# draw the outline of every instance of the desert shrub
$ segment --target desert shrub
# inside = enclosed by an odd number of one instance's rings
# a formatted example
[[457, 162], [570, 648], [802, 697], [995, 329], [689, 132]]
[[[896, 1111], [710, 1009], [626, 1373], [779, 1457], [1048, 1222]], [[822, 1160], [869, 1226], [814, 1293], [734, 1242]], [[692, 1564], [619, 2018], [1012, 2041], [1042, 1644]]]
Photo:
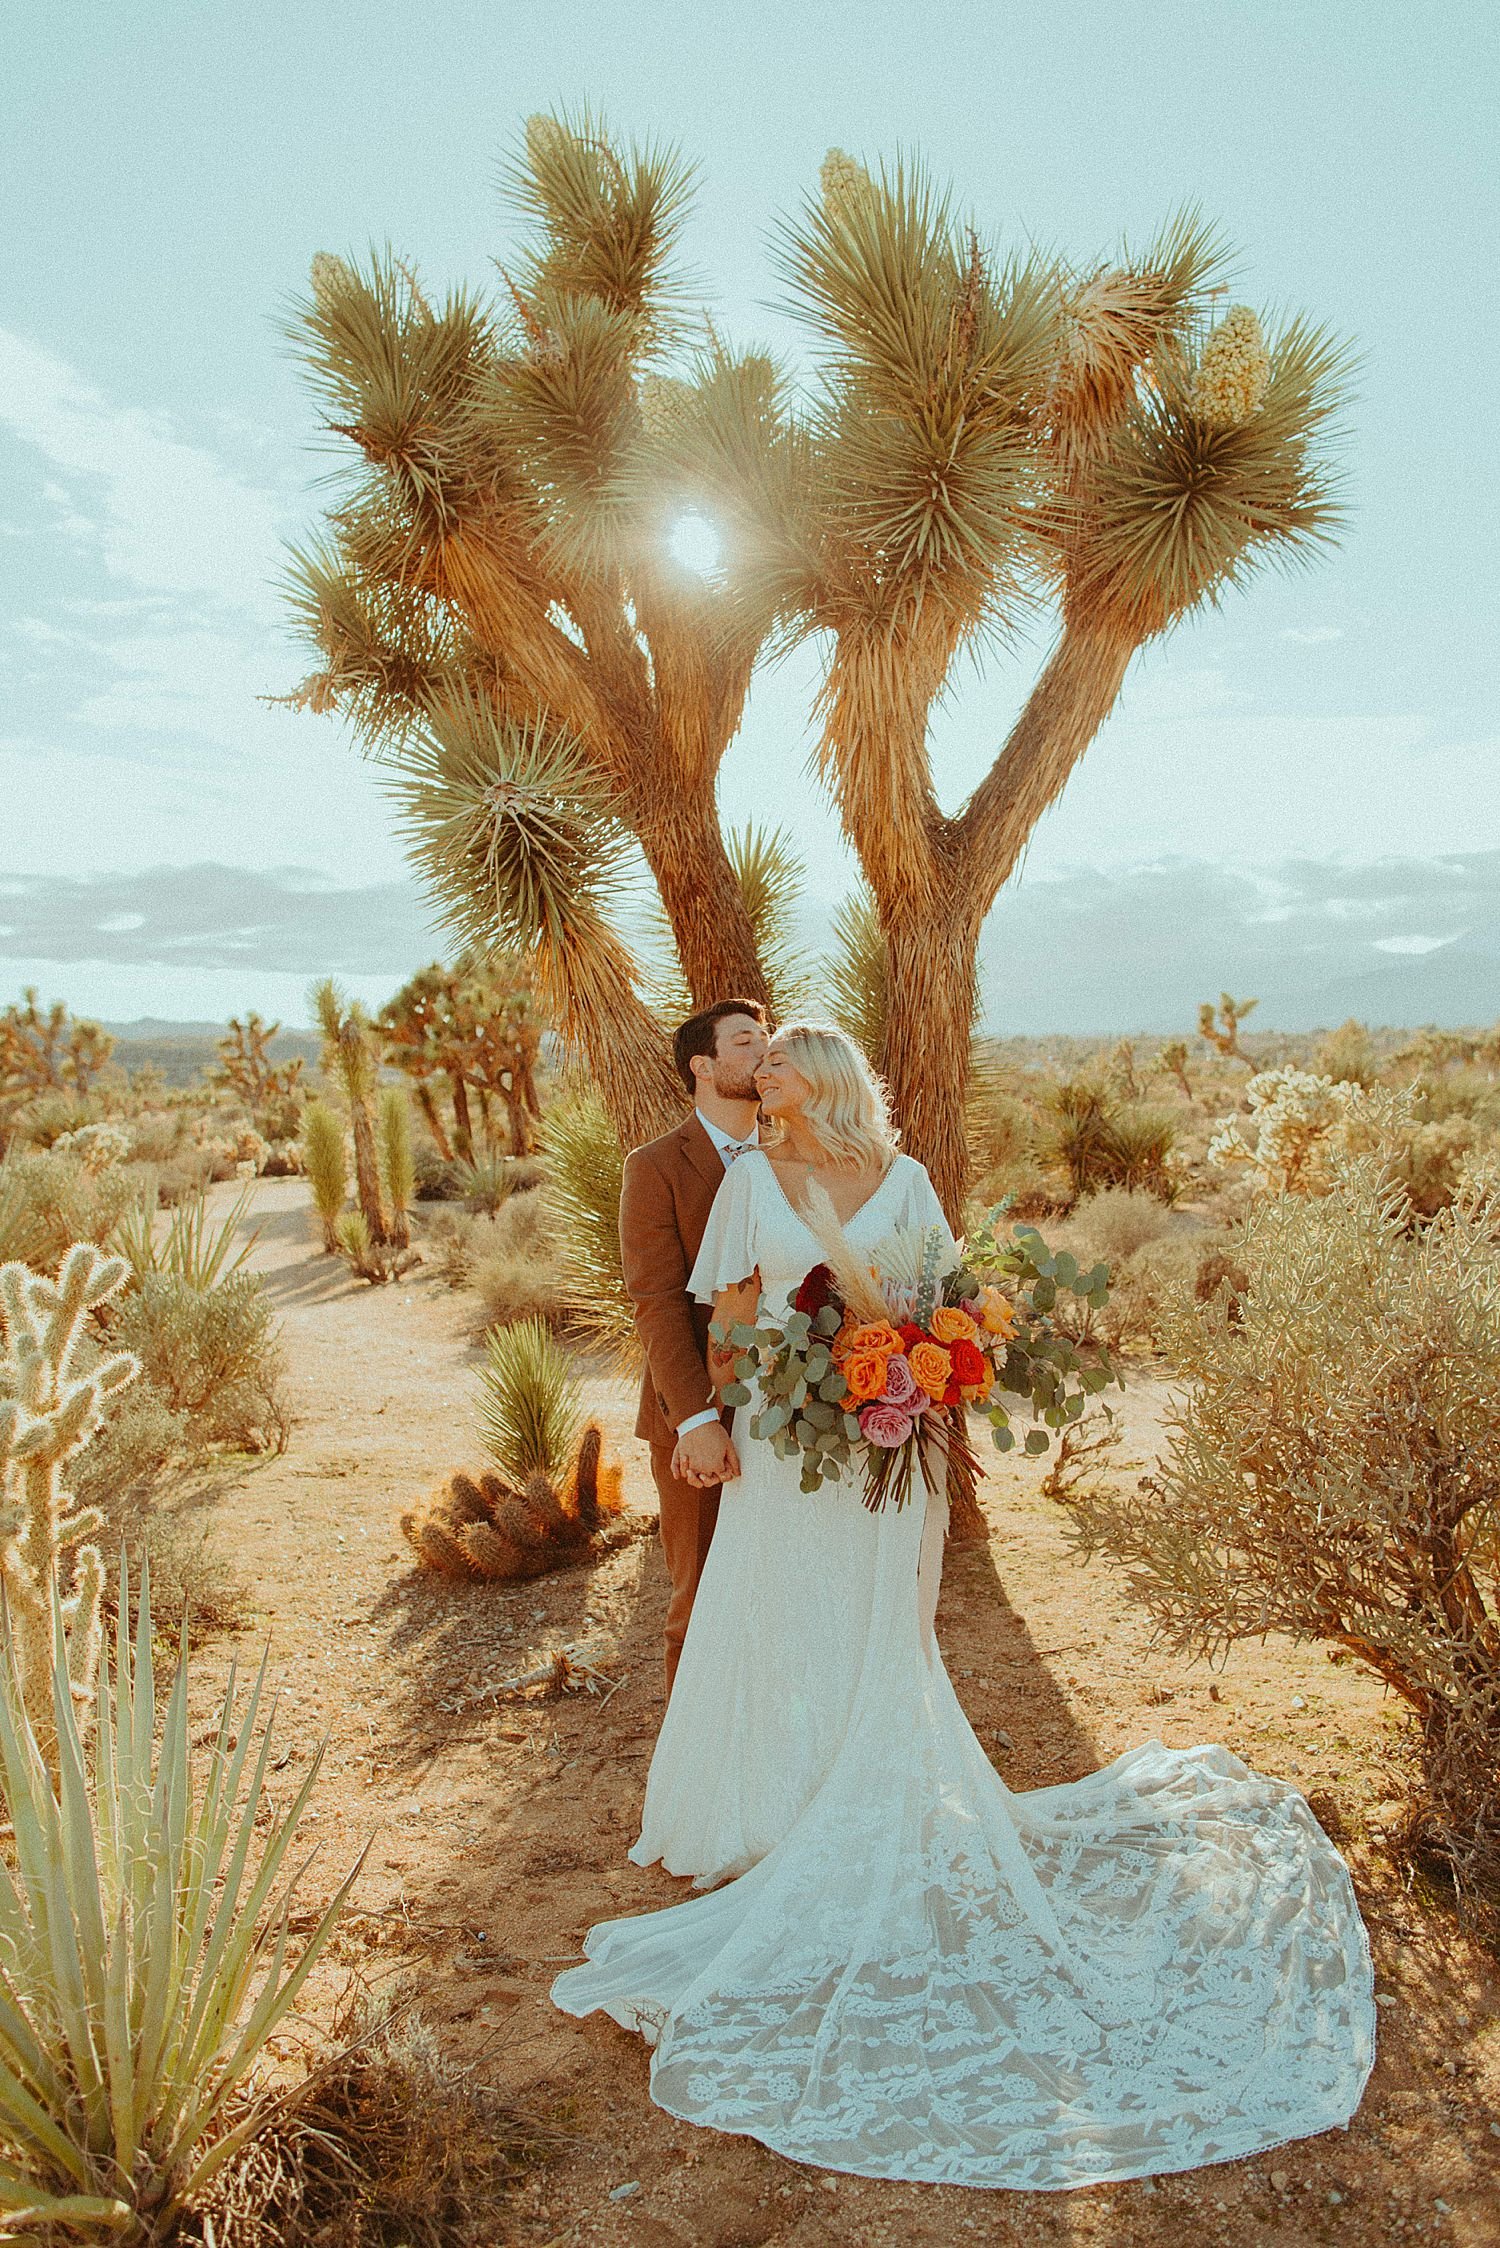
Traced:
[[567, 1284], [550, 1197], [529, 1194], [512, 1196], [493, 1219], [472, 1221], [468, 1283], [479, 1297], [481, 1328], [503, 1327], [523, 1319], [540, 1318], [557, 1327], [568, 1322], [574, 1294]]
[[1367, 1087], [1375, 1081], [1378, 1065], [1374, 1048], [1367, 1026], [1352, 1016], [1320, 1042], [1313, 1065], [1315, 1073], [1337, 1082], [1345, 1082]]
[[0, 1262], [19, 1261], [38, 1271], [55, 1272], [70, 1246], [81, 1240], [105, 1245], [133, 1196], [139, 1191], [137, 1180], [113, 1166], [92, 1173], [79, 1157], [66, 1153], [10, 1151], [0, 1162]]
[[1088, 1262], [1100, 1257], [1112, 1267], [1125, 1264], [1140, 1249], [1173, 1230], [1173, 1220], [1158, 1198], [1139, 1189], [1118, 1187], [1095, 1190], [1077, 1202], [1068, 1223], [1069, 1246], [1075, 1233], [1087, 1240], [1091, 1253]]
[[415, 1181], [415, 1200], [422, 1202], [449, 1202], [463, 1199], [461, 1167], [455, 1159], [444, 1156], [430, 1140], [422, 1140], [417, 1146], [414, 1159]]
[[1418, 1116], [1422, 1122], [1443, 1122], [1453, 1117], [1467, 1118], [1480, 1134], [1500, 1133], [1500, 1084], [1491, 1073], [1471, 1068], [1461, 1068], [1446, 1072], [1419, 1075], [1410, 1088]]
[[283, 1369], [270, 1304], [256, 1278], [239, 1272], [209, 1289], [199, 1289], [176, 1273], [152, 1272], [124, 1299], [112, 1324], [113, 1340], [138, 1358], [146, 1377], [173, 1414], [183, 1417], [192, 1442], [201, 1447], [220, 1443], [244, 1452], [285, 1448], [290, 1424], [279, 1388]]
[[261, 1676], [242, 1710], [226, 1698], [205, 1754], [191, 1752], [186, 1666], [180, 1661], [158, 1732], [150, 1600], [143, 1586], [133, 1638], [126, 1596], [98, 1688], [95, 1756], [86, 1760], [65, 1669], [54, 1687], [66, 1783], [59, 1790], [28, 1726], [11, 1640], [0, 1641], [0, 1768], [13, 1827], [5, 1908], [5, 2006], [0, 2011], [0, 2205], [10, 2238], [164, 2240], [232, 2153], [259, 2062], [337, 1923], [353, 1874], [303, 1938], [293, 1937], [288, 1860], [319, 1761], [283, 1812], [265, 1801]]
[[1142, 1189], [1170, 1202], [1177, 1191], [1172, 1163], [1178, 1123], [1171, 1112], [1142, 1101], [1122, 1100], [1103, 1078], [1078, 1077], [1061, 1081], [1049, 1089], [1045, 1149], [1065, 1168], [1075, 1200], [1107, 1186]]
[[603, 1463], [601, 1431], [591, 1423], [583, 1432], [566, 1474], [532, 1471], [519, 1483], [491, 1470], [472, 1476], [463, 1472], [452, 1473], [399, 1519], [402, 1532], [422, 1564], [445, 1576], [503, 1581], [530, 1578], [588, 1557], [599, 1551], [624, 1504], [620, 1468]]
[[1384, 1146], [1333, 1154], [1334, 1190], [1321, 1198], [1286, 1194], [1260, 1203], [1234, 1248], [1246, 1284], [1236, 1299], [1229, 1288], [1169, 1321], [1169, 1348], [1185, 1379], [1159, 1469], [1130, 1490], [1096, 1489], [1070, 1501], [1078, 1543], [1126, 1568], [1129, 1587], [1175, 1646], [1213, 1657], [1237, 1640], [1276, 1631], [1345, 1648], [1402, 1698], [1419, 1729], [1423, 1829], [1465, 1876], [1495, 1886], [1500, 1871], [1500, 1178], [1468, 1179], [1448, 1207], [1422, 1225], [1392, 1175], [1402, 1117], [1393, 1107]]
[[331, 2025], [331, 2053], [288, 2103], [284, 2101], [219, 2174], [181, 2235], [182, 2248], [408, 2248], [468, 2248], [509, 2234], [495, 2232], [507, 2183], [557, 2155], [572, 2136], [558, 2121], [519, 2111], [478, 2082], [475, 2070], [448, 2057], [408, 1995], [355, 1989], [343, 2002]]
[[1166, 1347], [1175, 1320], [1190, 1306], [1210, 1299], [1222, 1282], [1227, 1284], [1232, 1305], [1243, 1290], [1244, 1274], [1235, 1256], [1235, 1235], [1227, 1229], [1202, 1226], [1166, 1234], [1142, 1245], [1118, 1271], [1113, 1271], [1110, 1299], [1100, 1323], [1103, 1337], [1112, 1347], [1135, 1342], [1160, 1351]]
[[173, 1110], [149, 1110], [136, 1115], [128, 1123], [131, 1159], [163, 1166], [179, 1157], [190, 1142], [191, 1133], [190, 1120], [185, 1109], [180, 1108]]
[[392, 1220], [392, 1239], [397, 1248], [405, 1248], [409, 1241], [409, 1212], [415, 1196], [415, 1168], [410, 1104], [404, 1091], [397, 1086], [387, 1086], [380, 1093], [378, 1116], [378, 1137], [381, 1178]]

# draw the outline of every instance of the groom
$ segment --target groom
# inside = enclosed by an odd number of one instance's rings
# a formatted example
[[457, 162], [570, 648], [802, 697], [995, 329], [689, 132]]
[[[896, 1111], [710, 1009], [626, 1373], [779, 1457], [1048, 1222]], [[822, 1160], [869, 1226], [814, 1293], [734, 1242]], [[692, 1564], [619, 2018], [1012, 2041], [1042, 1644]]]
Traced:
[[734, 1449], [714, 1398], [706, 1361], [710, 1308], [691, 1301], [686, 1286], [724, 1172], [741, 1152], [758, 1144], [758, 1096], [753, 1076], [769, 1044], [766, 1012], [758, 1002], [729, 998], [689, 1018], [674, 1034], [674, 1061], [695, 1110], [681, 1125], [627, 1155], [619, 1210], [623, 1272], [646, 1362], [636, 1434], [648, 1440], [659, 1501], [660, 1534], [671, 1587], [665, 1630], [666, 1684], [670, 1694], [691, 1609], [716, 1521], [720, 1486], [740, 1473]]

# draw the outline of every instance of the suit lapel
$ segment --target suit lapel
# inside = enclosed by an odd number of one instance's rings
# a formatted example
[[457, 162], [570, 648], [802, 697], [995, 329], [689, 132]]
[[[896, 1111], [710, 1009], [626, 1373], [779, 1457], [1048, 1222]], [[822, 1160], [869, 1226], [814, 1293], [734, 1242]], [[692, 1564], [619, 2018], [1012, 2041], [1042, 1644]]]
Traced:
[[687, 1119], [679, 1134], [681, 1145], [690, 1162], [709, 1190], [711, 1197], [716, 1195], [726, 1173], [722, 1158], [695, 1114]]

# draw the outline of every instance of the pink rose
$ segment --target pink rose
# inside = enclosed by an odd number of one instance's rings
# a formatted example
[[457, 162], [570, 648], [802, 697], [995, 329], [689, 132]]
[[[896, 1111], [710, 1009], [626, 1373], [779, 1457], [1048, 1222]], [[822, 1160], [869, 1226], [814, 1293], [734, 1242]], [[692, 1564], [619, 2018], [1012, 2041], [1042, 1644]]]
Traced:
[[910, 1412], [916, 1408], [920, 1399], [926, 1394], [921, 1390], [904, 1355], [893, 1355], [889, 1361], [886, 1381], [879, 1401]]
[[884, 1449], [897, 1449], [911, 1435], [914, 1423], [911, 1414], [898, 1405], [880, 1399], [863, 1406], [858, 1415], [861, 1431], [866, 1440]]

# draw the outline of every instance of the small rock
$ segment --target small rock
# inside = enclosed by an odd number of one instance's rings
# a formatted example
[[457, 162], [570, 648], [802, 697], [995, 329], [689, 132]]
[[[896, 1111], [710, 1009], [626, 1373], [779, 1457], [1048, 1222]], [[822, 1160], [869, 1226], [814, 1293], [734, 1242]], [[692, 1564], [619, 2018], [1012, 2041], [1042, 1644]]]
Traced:
[[1220, 1689], [1216, 1683], [1211, 1683], [1208, 1690], [1210, 1699], [1217, 1703], [1222, 1701], [1222, 1697]]
[[1342, 2192], [1337, 2189], [1331, 2189], [1328, 2195], [1328, 2199], [1331, 2204], [1341, 2204], [1344, 2198]]
[[1298, 1694], [1291, 1697], [1291, 1708], [1298, 1710], [1303, 1710], [1307, 1706], [1304, 1698]]
[[1274, 2169], [1269, 2176], [1272, 2188], [1279, 2192], [1287, 2191], [1290, 2183], [1289, 2174], [1283, 2169]]
[[1444, 2215], [1451, 2214], [1451, 2207], [1442, 2197], [1435, 2197], [1434, 2207], [1437, 2212]]
[[1376, 1993], [1375, 2004], [1382, 2009], [1388, 2009], [1394, 2007], [1397, 2002], [1395, 1995], [1388, 1992]]
[[993, 1733], [994, 1742], [998, 1748], [1009, 1751], [1015, 1748], [1015, 1741], [1008, 1731], [1002, 1727], [996, 1727]]
[[628, 2181], [609, 2189], [609, 2198], [613, 2201], [622, 2201], [632, 2196], [640, 2190], [640, 2181]]
[[819, 2182], [825, 2190], [834, 2191], [838, 2189], [839, 2181], [836, 2176], [826, 2174], [821, 2177]]

